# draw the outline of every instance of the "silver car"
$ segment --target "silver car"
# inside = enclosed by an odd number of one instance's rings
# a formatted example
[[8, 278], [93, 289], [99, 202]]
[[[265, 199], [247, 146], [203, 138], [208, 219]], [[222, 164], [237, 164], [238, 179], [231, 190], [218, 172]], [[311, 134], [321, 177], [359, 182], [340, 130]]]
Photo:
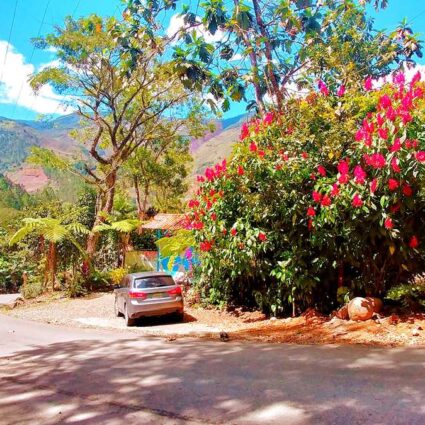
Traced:
[[115, 296], [114, 310], [116, 316], [124, 316], [126, 325], [133, 326], [138, 318], [149, 316], [165, 315], [174, 313], [181, 321], [183, 318], [183, 314], [184, 308], [181, 287], [175, 283], [171, 275], [161, 272], [142, 272], [125, 275], [119, 286], [114, 290]]

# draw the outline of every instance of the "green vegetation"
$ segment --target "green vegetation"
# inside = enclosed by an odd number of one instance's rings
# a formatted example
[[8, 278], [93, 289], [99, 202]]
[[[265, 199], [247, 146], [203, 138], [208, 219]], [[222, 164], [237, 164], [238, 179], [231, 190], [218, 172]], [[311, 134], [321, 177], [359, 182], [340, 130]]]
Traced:
[[[129, 247], [152, 247], [153, 235], [138, 234], [139, 224], [156, 212], [183, 212], [191, 166], [190, 139], [204, 135], [213, 112], [228, 111], [231, 102], [245, 101], [253, 119], [242, 125], [240, 139], [228, 159], [208, 168], [198, 179], [197, 195], [189, 202], [189, 228], [158, 242], [164, 254], [174, 257], [193, 244], [201, 261], [194, 273], [197, 287], [206, 302], [221, 305], [231, 304], [260, 308], [269, 314], [295, 314], [310, 306], [328, 312], [352, 295], [379, 295], [408, 306], [423, 306], [422, 286], [408, 284], [425, 266], [423, 207], [425, 170], [424, 107], [425, 88], [416, 74], [412, 83], [393, 69], [414, 64], [414, 57], [422, 55], [420, 42], [404, 21], [392, 33], [376, 31], [366, 13], [368, 4], [385, 8], [386, 1], [328, 0], [321, 2], [279, 0], [263, 4], [257, 0], [229, 3], [213, 0], [196, 5], [196, 9], [174, 2], [128, 0], [121, 20], [93, 15], [76, 20], [69, 18], [51, 34], [33, 40], [37, 48], [54, 48], [58, 60], [31, 77], [31, 85], [36, 92], [48, 84], [74, 99], [81, 125], [71, 132], [69, 149], [49, 149], [30, 137], [20, 139], [1, 169], [24, 160], [31, 145], [30, 162], [44, 167], [52, 185], [41, 193], [31, 196], [1, 177], [0, 273], [5, 290], [21, 285], [29, 297], [49, 288], [63, 288], [72, 297], [109, 287], [126, 273], [125, 258]], [[177, 11], [182, 24], [173, 35], [160, 26], [166, 16]], [[10, 143], [9, 123], [3, 124], [0, 143]], [[377, 78], [393, 75], [393, 84], [377, 88]]]

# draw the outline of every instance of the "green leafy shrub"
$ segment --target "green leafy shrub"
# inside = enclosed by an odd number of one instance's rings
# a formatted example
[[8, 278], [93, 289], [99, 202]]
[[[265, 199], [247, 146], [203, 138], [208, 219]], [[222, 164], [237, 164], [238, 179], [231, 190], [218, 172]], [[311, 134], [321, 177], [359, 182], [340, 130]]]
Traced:
[[66, 293], [67, 297], [71, 298], [75, 298], [83, 296], [87, 294], [87, 290], [84, 277], [79, 273], [76, 273], [68, 283], [66, 289]]
[[425, 310], [425, 281], [423, 277], [419, 278], [421, 279], [416, 279], [411, 282], [405, 284], [401, 284], [394, 287], [389, 290], [386, 296], [386, 299], [393, 301], [401, 305], [405, 308], [408, 308], [412, 310], [416, 310], [421, 308]]
[[328, 311], [337, 306], [337, 286], [348, 286], [351, 295], [383, 295], [395, 281], [407, 282], [412, 275], [424, 269], [425, 222], [422, 212], [425, 206], [424, 182], [425, 178], [424, 86], [418, 73], [411, 83], [405, 82], [404, 74], [396, 74], [392, 85], [388, 84], [378, 90], [371, 90], [372, 80], [365, 81], [366, 91], [349, 90], [332, 94], [322, 81], [320, 85], [320, 92], [289, 102], [282, 113], [267, 113], [262, 120], [254, 120], [242, 126], [241, 141], [236, 146], [230, 159], [207, 169], [204, 176], [198, 178], [200, 185], [196, 197], [189, 202], [191, 226], [201, 255], [202, 283], [207, 297], [216, 304], [223, 302], [259, 306], [266, 312], [285, 314], [311, 306]]
[[44, 293], [45, 289], [43, 282], [39, 278], [30, 276], [27, 283], [26, 284], [21, 286], [20, 291], [21, 291], [21, 295], [26, 299], [36, 298]]

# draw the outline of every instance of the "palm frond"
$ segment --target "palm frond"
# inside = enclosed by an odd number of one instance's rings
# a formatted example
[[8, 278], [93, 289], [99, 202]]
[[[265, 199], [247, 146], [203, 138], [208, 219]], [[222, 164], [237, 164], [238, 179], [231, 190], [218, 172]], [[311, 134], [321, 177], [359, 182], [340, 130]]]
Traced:
[[11, 237], [11, 238], [9, 241], [9, 246], [12, 246], [19, 242], [29, 235], [29, 234], [33, 232], [33, 228], [32, 228], [29, 226], [25, 226], [21, 228]]

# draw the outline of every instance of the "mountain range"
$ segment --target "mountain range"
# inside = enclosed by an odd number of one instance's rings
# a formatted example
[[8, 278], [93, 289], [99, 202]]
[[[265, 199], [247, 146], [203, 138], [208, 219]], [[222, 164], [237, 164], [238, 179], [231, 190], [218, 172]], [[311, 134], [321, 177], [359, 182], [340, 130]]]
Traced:
[[[80, 128], [80, 117], [76, 114], [72, 114], [47, 121], [32, 121], [16, 120], [0, 117], [0, 174], [4, 174], [14, 183], [20, 185], [29, 192], [35, 192], [48, 184], [49, 178], [41, 168], [30, 165], [25, 162], [32, 146], [37, 146], [47, 148], [63, 155], [68, 155], [78, 152], [81, 148], [75, 140], [70, 135], [70, 131]], [[193, 175], [201, 174], [208, 167], [227, 157], [231, 151], [233, 143], [238, 140], [241, 124], [246, 118], [245, 114], [231, 118], [214, 120], [215, 131], [207, 134], [203, 137], [191, 141], [191, 152], [194, 158]]]

